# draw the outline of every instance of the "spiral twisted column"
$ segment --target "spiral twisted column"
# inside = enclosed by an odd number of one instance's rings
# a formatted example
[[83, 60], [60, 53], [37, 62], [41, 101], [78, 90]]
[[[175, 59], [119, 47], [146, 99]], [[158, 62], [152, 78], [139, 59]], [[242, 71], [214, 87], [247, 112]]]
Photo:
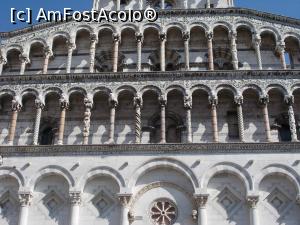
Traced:
[[69, 102], [66, 98], [62, 97], [61, 96], [60, 102], [60, 106], [61, 110], [59, 122], [58, 139], [57, 143], [58, 145], [62, 145], [63, 143], [65, 127], [65, 124], [66, 112], [69, 107]]
[[230, 34], [231, 46], [232, 62], [234, 70], [238, 70], [238, 56], [236, 40], [237, 40], [237, 33], [235, 32], [231, 32]]
[[43, 70], [42, 72], [43, 74], [47, 74], [48, 70], [49, 60], [51, 56], [52, 58], [53, 54], [53, 53], [49, 46], [47, 46], [46, 48], [45, 46], [44, 53], [44, 57]]
[[206, 207], [209, 195], [207, 194], [199, 194], [194, 196], [197, 204], [198, 210], [198, 225], [207, 225], [207, 212]]
[[3, 72], [3, 68], [4, 66], [7, 62], [7, 61], [4, 57], [0, 55], [0, 74], [1, 76]]
[[295, 120], [295, 116], [293, 107], [294, 101], [294, 97], [292, 96], [285, 96], [285, 101], [288, 107], [289, 124], [291, 133], [291, 138], [293, 142], [294, 142], [298, 141], [297, 134], [296, 124]]
[[78, 225], [79, 223], [80, 206], [81, 204], [81, 192], [71, 192], [69, 193], [70, 209], [70, 225]]
[[72, 60], [73, 51], [76, 49], [76, 45], [74, 43], [70, 42], [67, 43], [68, 51], [67, 61], [66, 68], [66, 73], [70, 73], [71, 72]]
[[136, 33], [137, 49], [137, 70], [138, 72], [141, 71], [142, 55], [142, 48], [143, 38], [143, 34], [141, 33]]
[[90, 41], [90, 59], [89, 72], [92, 73], [94, 72], [95, 62], [96, 45], [98, 41], [98, 38], [96, 34], [91, 34], [90, 39], [91, 43]]
[[282, 40], [282, 42], [279, 42], [276, 47], [276, 51], [278, 52], [280, 58], [280, 62], [282, 67], [282, 69], [286, 70], [287, 68], [285, 56], [285, 44]]
[[267, 142], [271, 142], [271, 133], [269, 120], [268, 107], [269, 98], [267, 94], [266, 96], [261, 96], [259, 100], [260, 103], [262, 107], [262, 110], [264, 121], [266, 136], [266, 138]]
[[213, 142], [219, 142], [218, 130], [217, 113], [217, 107], [218, 101], [217, 96], [212, 95], [210, 96], [209, 97], [209, 101], [211, 108], [211, 120], [213, 135]]
[[83, 137], [83, 145], [87, 145], [89, 140], [90, 129], [91, 115], [91, 110], [93, 106], [93, 101], [86, 97], [84, 100], [85, 110], [84, 114], [84, 118]]
[[42, 109], [43, 110], [45, 105], [44, 104], [41, 100], [37, 99], [35, 101], [36, 111], [36, 115], [34, 128], [33, 141], [33, 145], [37, 145], [38, 144], [39, 134], [40, 125], [42, 113]]
[[166, 110], [167, 100], [164, 96], [160, 96], [159, 99], [160, 108], [161, 112], [161, 131], [160, 129], [161, 133], [161, 138], [160, 143], [166, 143]]
[[185, 97], [184, 95], [184, 107], [186, 110], [186, 117], [187, 133], [187, 141], [188, 143], [192, 143], [193, 142], [192, 133], [192, 121], [191, 117], [192, 103], [192, 97], [190, 95], [186, 95]]
[[189, 47], [190, 33], [188, 31], [184, 31], [182, 35], [184, 43], [184, 47], [185, 63], [185, 70], [189, 70], [190, 68], [190, 62], [189, 51]]
[[120, 38], [120, 34], [116, 33], [114, 33], [113, 36], [113, 72], [117, 72], [118, 70], [118, 58], [119, 46]]
[[29, 208], [32, 202], [33, 194], [29, 192], [19, 192], [18, 196], [19, 198], [20, 207], [19, 212], [18, 225], [26, 225], [28, 224], [28, 220]]
[[259, 34], [253, 34], [252, 40], [253, 42], [253, 46], [255, 50], [257, 61], [258, 69], [261, 70], [263, 69], [262, 65], [261, 52], [260, 48], [261, 42], [261, 38]]
[[259, 196], [247, 196], [246, 200], [249, 206], [250, 212], [250, 225], [259, 225], [259, 219], [257, 206], [259, 201]]
[[21, 54], [19, 57], [19, 58], [21, 62], [20, 75], [23, 75], [25, 73], [26, 67], [27, 64], [31, 62], [30, 61], [29, 57]]
[[160, 42], [160, 63], [161, 71], [165, 71], [165, 46], [166, 40], [167, 36], [166, 38], [166, 33], [161, 33], [159, 34]]
[[10, 123], [8, 134], [8, 145], [13, 145], [14, 140], [15, 136], [17, 120], [18, 116], [18, 114], [21, 110], [22, 108], [22, 104], [18, 101], [15, 99], [13, 99], [12, 102], [12, 111]]
[[207, 32], [206, 35], [207, 39], [208, 51], [208, 66], [210, 71], [213, 71], [214, 69], [214, 63], [213, 48], [213, 32]]
[[242, 107], [243, 101], [243, 97], [241, 96], [236, 96], [235, 99], [235, 103], [237, 107], [238, 126], [239, 130], [239, 138], [241, 142], [244, 142], [244, 127], [243, 112]]
[[115, 114], [118, 103], [117, 98], [113, 95], [111, 93], [109, 101], [110, 113], [110, 124], [109, 137], [108, 144], [112, 144], [114, 143], [115, 129]]
[[142, 102], [142, 98], [140, 97], [134, 97], [135, 116], [135, 142], [136, 144], [140, 144], [141, 142], [141, 114]]

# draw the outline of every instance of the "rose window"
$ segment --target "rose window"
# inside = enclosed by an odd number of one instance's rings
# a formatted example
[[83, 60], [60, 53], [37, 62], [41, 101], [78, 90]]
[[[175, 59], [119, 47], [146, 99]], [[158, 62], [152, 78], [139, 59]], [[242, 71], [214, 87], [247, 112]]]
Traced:
[[177, 215], [177, 210], [175, 204], [167, 200], [159, 200], [155, 202], [150, 209], [150, 213], [151, 219], [155, 225], [171, 225], [175, 222]]

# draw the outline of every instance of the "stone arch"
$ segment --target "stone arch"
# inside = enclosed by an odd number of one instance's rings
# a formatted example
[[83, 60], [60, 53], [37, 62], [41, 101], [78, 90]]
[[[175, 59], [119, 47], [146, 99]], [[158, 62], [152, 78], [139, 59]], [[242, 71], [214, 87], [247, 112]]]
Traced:
[[83, 95], [84, 96], [88, 95], [87, 94], [87, 92], [84, 88], [80, 87], [73, 87], [69, 89], [68, 92], [68, 97], [69, 97], [74, 93], [79, 93]]
[[290, 93], [294, 93], [296, 90], [300, 89], [300, 83], [296, 84], [294, 84], [290, 89]]
[[169, 92], [174, 91], [172, 90], [176, 90], [179, 91], [184, 97], [186, 94], [186, 90], [183, 86], [179, 85], [171, 85], [167, 87], [165, 91], [165, 96], [167, 96]]
[[258, 191], [259, 190], [259, 186], [263, 179], [268, 176], [274, 174], [280, 174], [288, 178], [295, 186], [298, 196], [300, 193], [300, 177], [298, 173], [292, 168], [288, 166], [281, 164], [277, 163], [279, 164], [272, 164], [265, 167], [261, 170], [259, 174], [254, 177], [254, 190]]
[[1, 167], [0, 170], [0, 178], [7, 177], [11, 177], [18, 181], [19, 188], [21, 188], [25, 186], [25, 179], [21, 172], [19, 172], [16, 168], [12, 167]]
[[251, 33], [256, 33], [256, 29], [254, 25], [250, 22], [241, 20], [241, 21], [236, 22], [235, 26], [235, 30], [236, 32], [239, 28], [244, 27], [251, 31]]
[[285, 33], [282, 37], [282, 40], [286, 40], [288, 37], [292, 37], [298, 40], [299, 47], [300, 45], [300, 34], [298, 34], [294, 32], [289, 32]]
[[29, 50], [31, 48], [33, 44], [39, 43], [39, 44], [43, 45], [44, 49], [47, 45], [47, 44], [46, 40], [45, 40], [41, 38], [35, 38], [33, 39], [29, 42], [28, 46]]
[[102, 31], [103, 30], [107, 29], [111, 31], [112, 33], [116, 33], [117, 31], [116, 27], [112, 26], [114, 25], [106, 24], [101, 25], [99, 26], [97, 31], [98, 33]]
[[16, 44], [13, 44], [9, 45], [6, 49], [5, 54], [7, 57], [8, 52], [12, 50], [16, 50], [20, 52], [21, 53], [23, 53], [23, 47], [20, 45]]
[[51, 36], [50, 40], [51, 44], [52, 47], [55, 39], [55, 38], [62, 37], [68, 40], [71, 40], [71, 37], [69, 33], [62, 31], [58, 31], [60, 32], [56, 32]]
[[204, 91], [209, 95], [213, 94], [212, 93], [212, 92], [211, 88], [203, 84], [196, 84], [198, 85], [194, 85], [190, 90], [190, 91], [192, 95], [195, 91], [199, 90], [203, 90]]
[[83, 191], [85, 186], [88, 181], [95, 177], [102, 176], [102, 175], [107, 176], [111, 178], [118, 183], [119, 187], [119, 189], [125, 188], [126, 184], [125, 185], [125, 181], [121, 174], [117, 171], [110, 167], [105, 166], [102, 166], [98, 167], [91, 169], [88, 173], [81, 177], [77, 185], [75, 186], [77, 186], [79, 190]]
[[36, 97], [36, 99], [39, 95], [39, 91], [33, 88], [27, 88], [23, 90], [22, 90], [21, 94], [21, 98], [22, 100], [24, 96], [30, 94]]
[[287, 95], [289, 94], [287, 89], [283, 86], [279, 84], [269, 84], [266, 88], [266, 92], [267, 94], [270, 90], [275, 89], [279, 90], [283, 95]]
[[132, 189], [140, 177], [141, 177], [149, 171], [156, 168], [171, 168], [186, 176], [190, 181], [193, 186], [193, 189], [196, 190], [199, 186], [198, 180], [197, 179], [193, 171], [186, 165], [184, 163], [174, 159], [170, 158], [155, 158], [144, 163], [137, 169], [135, 171], [130, 177], [129, 181], [128, 182], [128, 189]]
[[253, 190], [253, 181], [251, 175], [244, 168], [239, 165], [235, 163], [229, 162], [223, 162], [216, 164], [211, 167], [203, 174], [202, 178], [200, 178], [200, 182], [201, 188], [205, 189], [206, 190], [210, 180], [217, 174], [225, 172], [226, 173], [232, 174], [238, 177], [242, 182], [247, 192], [248, 193]]
[[233, 28], [231, 24], [227, 22], [223, 21], [218, 21], [216, 22], [211, 26], [213, 31], [216, 27], [221, 27], [225, 28], [228, 32], [229, 34], [233, 29]]
[[158, 34], [159, 33], [163, 30], [162, 29], [158, 24], [150, 23], [146, 23], [142, 28], [142, 32], [144, 33], [146, 29], [150, 29], [148, 28], [152, 29], [150, 28], [157, 30]]
[[101, 92], [107, 94], [109, 96], [112, 92], [112, 90], [111, 89], [104, 86], [100, 87], [96, 87], [95, 89], [93, 89], [91, 93], [93, 97], [98, 93]]
[[261, 37], [261, 34], [265, 33], [263, 32], [268, 32], [274, 35], [275, 39], [276, 42], [280, 40], [280, 35], [279, 31], [275, 28], [274, 27], [264, 26], [265, 27], [261, 27], [259, 30], [259, 34]]
[[46, 96], [52, 93], [55, 93], [59, 95], [60, 96], [63, 92], [63, 90], [61, 88], [57, 87], [50, 87], [46, 89], [45, 89], [42, 94], [43, 97], [46, 98]]
[[87, 25], [80, 25], [79, 27], [78, 25], [75, 36], [77, 36], [78, 33], [83, 30], [87, 31], [91, 34], [94, 33], [93, 28], [91, 26]]
[[215, 89], [215, 93], [217, 94], [221, 91], [223, 90], [227, 90], [231, 91], [234, 96], [236, 96], [238, 93], [238, 91], [235, 87], [228, 84], [220, 84], [222, 85], [218, 85]]
[[167, 33], [169, 29], [174, 28], [176, 28], [183, 32], [184, 31], [186, 30], [183, 24], [177, 22], [173, 22], [168, 24], [165, 26], [165, 32]]
[[127, 24], [122, 24], [120, 28], [120, 30], [121, 34], [124, 30], [129, 29], [133, 30], [135, 32], [139, 32], [139, 27], [136, 25], [132, 23], [125, 23]]
[[0, 97], [2, 97], [4, 95], [8, 95], [12, 97], [15, 97], [16, 96], [16, 92], [13, 90], [11, 90], [6, 88], [4, 89], [0, 90]]
[[75, 183], [75, 181], [73, 177], [69, 172], [68, 170], [60, 166], [56, 165], [51, 165], [44, 167], [37, 171], [29, 180], [27, 184], [28, 187], [33, 191], [36, 184], [44, 177], [50, 175], [57, 175], [63, 177], [67, 182], [70, 188], [74, 187]]
[[120, 93], [124, 91], [128, 91], [129, 92], [135, 96], [137, 95], [137, 92], [135, 88], [131, 86], [125, 85], [124, 86], [118, 87], [115, 92], [116, 93], [116, 97], [119, 97]]
[[162, 93], [162, 92], [160, 88], [153, 85], [148, 85], [143, 87], [142, 87], [139, 92], [140, 92], [140, 94], [142, 97], [144, 93], [148, 91], [152, 91], [155, 92], [159, 97]]
[[259, 96], [263, 94], [264, 93], [262, 89], [262, 88], [255, 84], [247, 84], [243, 86], [240, 91], [243, 96], [243, 94], [244, 92], [249, 89], [254, 90]]
[[209, 28], [207, 24], [200, 22], [194, 22], [190, 24], [189, 25], [189, 30], [191, 31], [193, 28], [198, 27], [202, 29], [206, 32], [210, 31], [209, 30]]

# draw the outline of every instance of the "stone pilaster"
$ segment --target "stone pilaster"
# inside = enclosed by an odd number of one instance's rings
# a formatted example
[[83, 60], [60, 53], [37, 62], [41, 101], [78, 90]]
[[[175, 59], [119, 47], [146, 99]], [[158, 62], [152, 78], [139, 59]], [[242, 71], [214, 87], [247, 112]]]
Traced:
[[280, 62], [282, 67], [282, 69], [286, 70], [287, 68], [285, 57], [285, 43], [282, 41], [283, 42], [279, 42], [276, 47], [276, 51], [278, 52], [280, 58]]
[[44, 57], [43, 70], [42, 72], [43, 74], [47, 74], [48, 70], [49, 60], [51, 56], [52, 58], [53, 54], [53, 53], [49, 46], [47, 46], [46, 48], [45, 46], [44, 53]]
[[166, 37], [167, 39], [166, 33], [161, 33], [159, 34], [160, 44], [160, 61], [161, 71], [165, 71], [165, 49]]
[[141, 33], [136, 33], [137, 49], [137, 71], [141, 71], [142, 55], [142, 48], [143, 38], [143, 34]]
[[84, 115], [84, 119], [83, 121], [84, 125], [83, 132], [83, 145], [87, 145], [89, 140], [90, 129], [91, 117], [91, 110], [93, 106], [93, 101], [86, 97], [84, 100], [85, 110]]
[[207, 32], [206, 35], [207, 39], [208, 53], [208, 67], [210, 71], [213, 71], [214, 69], [214, 64], [213, 47], [213, 32]]
[[184, 43], [184, 48], [185, 64], [185, 70], [189, 70], [190, 68], [190, 62], [189, 51], [189, 47], [190, 33], [188, 31], [184, 31], [182, 35]]
[[135, 142], [136, 144], [140, 144], [141, 142], [141, 114], [142, 102], [142, 98], [140, 97], [134, 97], [135, 116]]
[[110, 113], [110, 124], [109, 137], [108, 144], [112, 144], [114, 143], [115, 127], [115, 114], [118, 103], [117, 98], [111, 94], [110, 97], [109, 101]]
[[31, 204], [33, 195], [29, 192], [20, 192], [19, 195], [19, 201], [20, 205], [19, 214], [18, 225], [26, 225], [28, 224], [28, 220], [29, 208]]
[[188, 143], [192, 143], [193, 142], [192, 133], [192, 121], [191, 117], [192, 103], [192, 97], [190, 95], [186, 95], [185, 97], [184, 95], [184, 107], [186, 111], [186, 118], [187, 134], [187, 141]]
[[23, 75], [24, 74], [26, 69], [26, 65], [30, 63], [30, 61], [29, 57], [21, 54], [19, 57], [21, 63], [20, 74], [21, 75]]
[[238, 56], [236, 40], [237, 40], [237, 33], [235, 32], [231, 32], [229, 36], [231, 44], [231, 49], [232, 59], [232, 63], [234, 70], [238, 70]]
[[97, 46], [98, 40], [98, 36], [95, 34], [91, 34], [90, 39], [91, 40], [90, 45], [90, 59], [89, 72], [92, 73], [94, 72], [95, 62], [96, 44]]
[[257, 205], [259, 201], [259, 196], [247, 196], [246, 200], [249, 206], [250, 212], [250, 225], [259, 225], [259, 219], [258, 214]]
[[116, 33], [114, 33], [113, 36], [113, 72], [117, 72], [118, 70], [118, 64], [119, 46], [120, 38], [120, 34]]
[[262, 66], [261, 52], [260, 49], [261, 42], [261, 38], [259, 34], [253, 34], [252, 40], [253, 42], [253, 46], [255, 50], [257, 61], [258, 69], [261, 70], [262, 70], [263, 67]]
[[208, 200], [209, 195], [207, 194], [202, 194], [200, 195], [196, 195], [194, 196], [197, 204], [198, 210], [198, 225], [207, 225], [207, 212], [206, 207]]
[[291, 94], [291, 96], [285, 96], [285, 103], [287, 104], [288, 108], [289, 123], [291, 134], [291, 138], [293, 142], [294, 142], [298, 141], [297, 136], [297, 131], [296, 127], [295, 116], [293, 106], [294, 102], [294, 98]]
[[218, 131], [217, 113], [217, 107], [218, 101], [217, 96], [212, 95], [210, 96], [209, 97], [209, 101], [211, 108], [211, 120], [213, 135], [213, 142], [219, 142]]
[[160, 108], [161, 112], [161, 131], [160, 129], [161, 133], [161, 135], [160, 139], [161, 137], [160, 143], [166, 143], [166, 112], [167, 100], [164, 96], [160, 96], [159, 99]]
[[271, 142], [271, 133], [269, 120], [268, 107], [269, 98], [268, 95], [264, 95], [266, 96], [261, 96], [259, 100], [262, 107], [262, 111], [264, 120], [265, 130], [266, 134], [266, 138], [267, 142]]
[[12, 111], [10, 123], [8, 134], [8, 145], [13, 145], [15, 136], [17, 122], [18, 114], [21, 110], [22, 108], [22, 104], [18, 101], [15, 99], [13, 99], [12, 102]]
[[119, 201], [121, 206], [120, 221], [120, 225], [129, 225], [129, 204], [131, 200], [132, 195], [130, 194], [118, 194]]
[[70, 225], [78, 225], [79, 223], [79, 217], [81, 201], [81, 192], [71, 192], [69, 193], [70, 207]]
[[57, 144], [60, 145], [64, 144], [63, 143], [64, 136], [65, 124], [66, 112], [69, 107], [69, 102], [66, 98], [62, 97], [60, 100], [60, 106], [61, 110], [59, 122], [58, 139], [58, 140]]
[[43, 110], [45, 105], [44, 104], [41, 100], [37, 99], [35, 101], [36, 111], [36, 115], [34, 127], [33, 141], [33, 145], [37, 145], [38, 144], [39, 134], [40, 126], [42, 111]]
[[241, 96], [235, 96], [235, 103], [237, 107], [238, 126], [239, 130], [239, 138], [241, 142], [244, 142], [244, 128], [243, 111], [242, 112], [243, 97]]

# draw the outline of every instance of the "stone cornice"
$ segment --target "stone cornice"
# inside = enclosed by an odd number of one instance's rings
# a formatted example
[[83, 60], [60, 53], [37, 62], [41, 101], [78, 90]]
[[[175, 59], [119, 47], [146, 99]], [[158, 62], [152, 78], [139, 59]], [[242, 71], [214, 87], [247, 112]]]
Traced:
[[[173, 16], [182, 16], [203, 15], [234, 15], [238, 16], [247, 15], [251, 16], [256, 17], [274, 22], [297, 26], [300, 26], [300, 19], [297, 19], [265, 12], [263, 12], [251, 9], [243, 8], [238, 8], [219, 8], [203, 9], [177, 9], [160, 11], [158, 15], [164, 17]], [[5, 39], [17, 36], [26, 33], [33, 32], [50, 27], [66, 22], [48, 22], [46, 23], [42, 23], [24, 28], [8, 32], [0, 32], [0, 37]]]
[[59, 146], [61, 145], [47, 146], [0, 146], [0, 155], [3, 157], [23, 157], [38, 156], [42, 157], [47, 156], [77, 156], [100, 155], [126, 155], [165, 154], [181, 155], [188, 154], [192, 155], [197, 154], [238, 154], [242, 153], [255, 154], [281, 154], [300, 153], [300, 143], [205, 143], [201, 144], [142, 144], [108, 145], [67, 145]]
[[204, 79], [215, 80], [226, 79], [224, 80], [268, 79], [300, 79], [300, 70], [247, 70], [243, 71], [239, 70], [240, 71], [181, 71], [159, 72], [119, 72], [115, 73], [111, 72], [97, 73], [86, 73], [64, 74], [53, 74], [41, 75], [37, 74], [31, 75], [14, 75], [0, 76], [0, 84], [7, 84], [14, 85], [22, 83], [22, 84], [31, 83], [37, 83], [39, 84], [44, 82], [48, 83], [55, 82], [85, 82], [89, 81], [110, 82], [132, 82], [148, 80], [179, 80], [183, 79], [188, 80], [199, 80]]

